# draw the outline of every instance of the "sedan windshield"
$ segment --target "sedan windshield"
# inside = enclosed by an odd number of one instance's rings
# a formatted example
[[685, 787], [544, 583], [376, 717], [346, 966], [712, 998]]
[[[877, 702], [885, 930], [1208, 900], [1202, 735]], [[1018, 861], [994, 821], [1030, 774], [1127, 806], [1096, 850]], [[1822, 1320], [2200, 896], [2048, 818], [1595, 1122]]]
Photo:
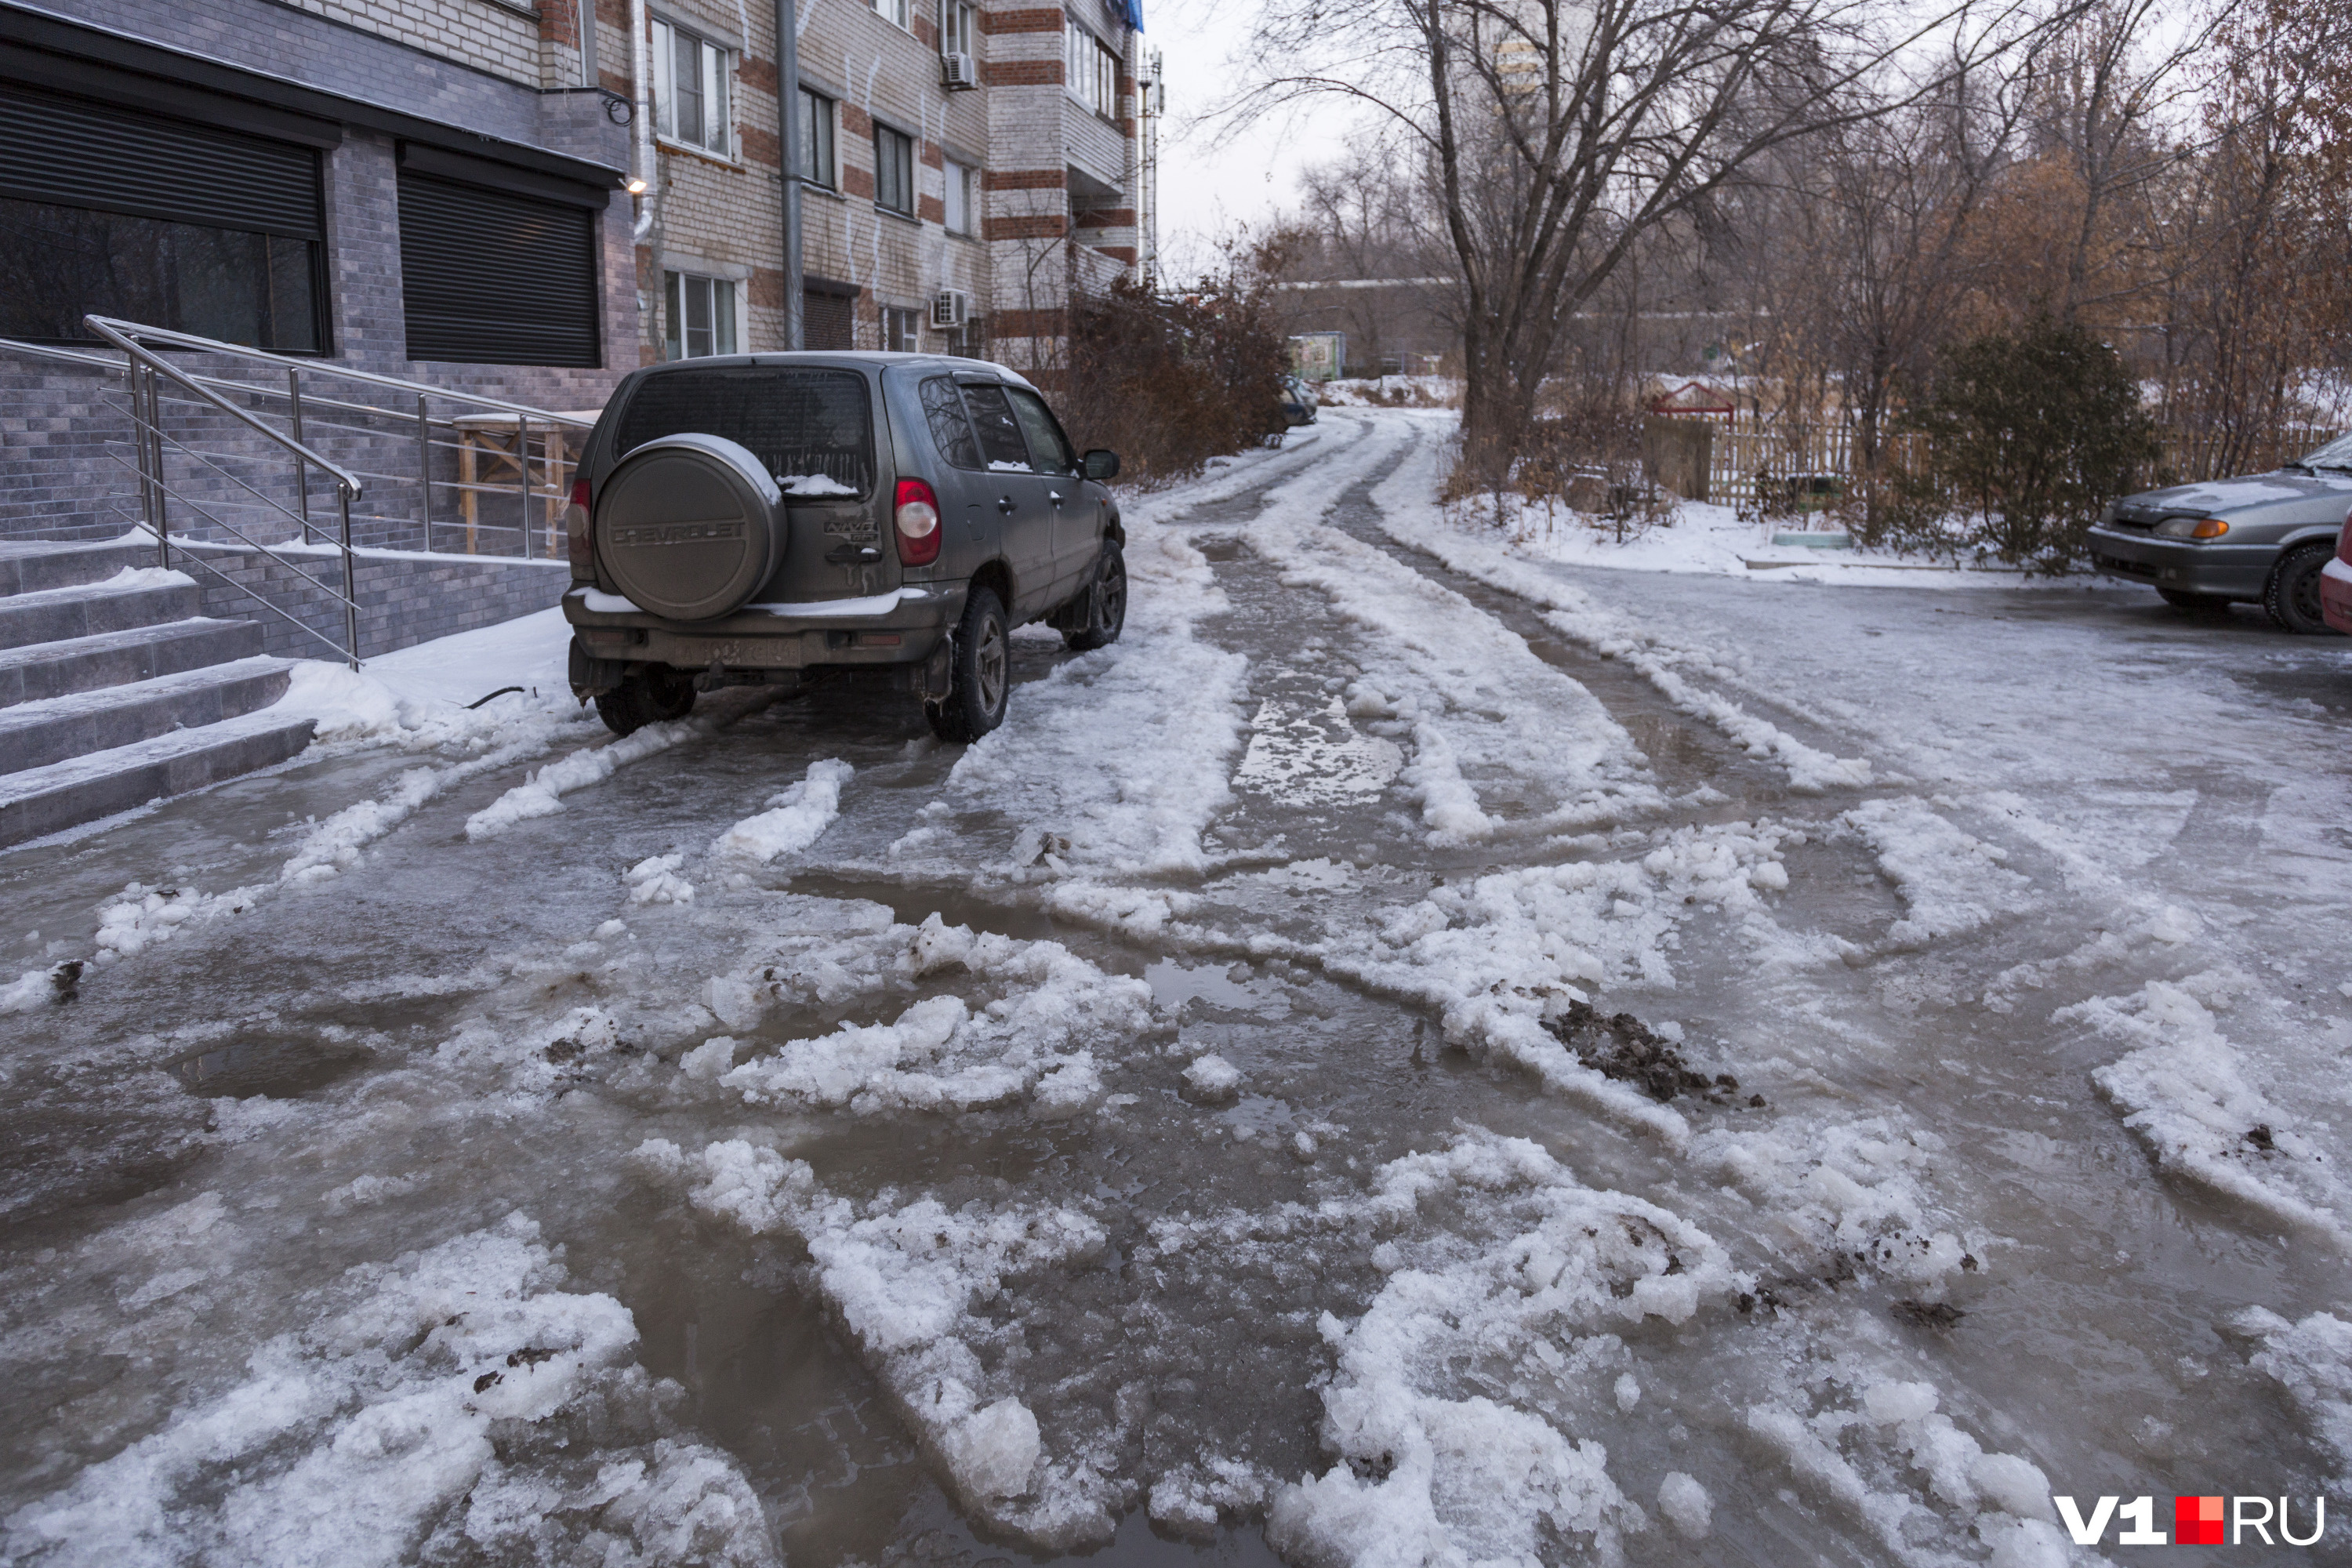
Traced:
[[2299, 466], [2315, 469], [2321, 468], [2352, 470], [2352, 433], [2338, 437], [2300, 459]]

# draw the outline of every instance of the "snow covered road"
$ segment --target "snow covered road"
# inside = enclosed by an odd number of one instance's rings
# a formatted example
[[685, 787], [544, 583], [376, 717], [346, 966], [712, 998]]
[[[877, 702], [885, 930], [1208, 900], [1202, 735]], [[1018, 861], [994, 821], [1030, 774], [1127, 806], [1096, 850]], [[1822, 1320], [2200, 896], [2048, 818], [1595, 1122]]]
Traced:
[[545, 688], [476, 712], [383, 694], [306, 759], [84, 837], [0, 855], [18, 960], [0, 976], [0, 1384], [7, 1407], [0, 1563], [970, 1563], [1114, 1545], [1111, 1558], [1330, 1564], [2131, 1563], [2138, 1549], [2074, 1546], [2051, 1498], [2258, 1492], [2296, 1500], [2352, 1489], [2352, 1125], [2347, 742], [2352, 658], [2344, 645], [2179, 618], [2133, 594], [1855, 587], [1614, 572], [1534, 561], [1441, 517], [1442, 419], [1331, 409], [1312, 438], [1131, 503], [1128, 637], [1084, 657], [1023, 633], [1009, 723], [971, 748], [938, 746], [903, 699], [839, 685], [781, 704], [739, 690], [619, 745]]

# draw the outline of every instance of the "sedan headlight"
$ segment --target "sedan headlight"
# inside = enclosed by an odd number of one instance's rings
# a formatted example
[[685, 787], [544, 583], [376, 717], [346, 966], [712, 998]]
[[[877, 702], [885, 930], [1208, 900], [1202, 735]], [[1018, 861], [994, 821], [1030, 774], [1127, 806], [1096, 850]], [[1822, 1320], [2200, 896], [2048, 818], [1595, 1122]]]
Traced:
[[2157, 536], [2202, 541], [2221, 537], [2230, 531], [2230, 523], [2218, 519], [2173, 518], [2160, 522], [2152, 531]]

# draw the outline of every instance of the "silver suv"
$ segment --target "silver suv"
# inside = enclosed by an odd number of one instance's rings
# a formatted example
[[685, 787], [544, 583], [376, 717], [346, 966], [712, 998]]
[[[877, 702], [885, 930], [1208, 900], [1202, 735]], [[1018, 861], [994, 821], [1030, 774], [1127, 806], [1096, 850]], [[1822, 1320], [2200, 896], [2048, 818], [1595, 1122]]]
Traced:
[[1014, 372], [981, 361], [898, 353], [846, 353], [708, 357], [648, 367], [624, 378], [586, 441], [567, 517], [574, 585], [562, 602], [572, 626], [571, 684], [617, 734], [690, 711], [697, 692], [731, 684], [804, 684], [845, 670], [890, 668], [944, 740], [973, 741], [1003, 721], [1009, 690], [1008, 629], [1044, 619], [1076, 650], [1104, 647], [1120, 636], [1127, 594], [1118, 507], [1103, 483], [1119, 471], [1114, 452], [1076, 453], [1036, 388]]

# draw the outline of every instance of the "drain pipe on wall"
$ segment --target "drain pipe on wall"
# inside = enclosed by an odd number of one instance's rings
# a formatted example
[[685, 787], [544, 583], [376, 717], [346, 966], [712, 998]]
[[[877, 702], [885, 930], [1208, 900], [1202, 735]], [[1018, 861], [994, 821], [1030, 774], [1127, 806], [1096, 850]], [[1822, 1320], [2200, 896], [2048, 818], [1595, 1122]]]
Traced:
[[780, 121], [779, 132], [784, 314], [783, 346], [787, 353], [804, 349], [802, 186], [799, 179], [797, 37], [796, 0], [776, 0], [777, 60], [777, 100]]
[[631, 0], [629, 11], [631, 91], [631, 128], [632, 148], [630, 181], [640, 205], [634, 230], [634, 240], [643, 244], [653, 224], [656, 173], [653, 152], [649, 22], [645, 0]]

